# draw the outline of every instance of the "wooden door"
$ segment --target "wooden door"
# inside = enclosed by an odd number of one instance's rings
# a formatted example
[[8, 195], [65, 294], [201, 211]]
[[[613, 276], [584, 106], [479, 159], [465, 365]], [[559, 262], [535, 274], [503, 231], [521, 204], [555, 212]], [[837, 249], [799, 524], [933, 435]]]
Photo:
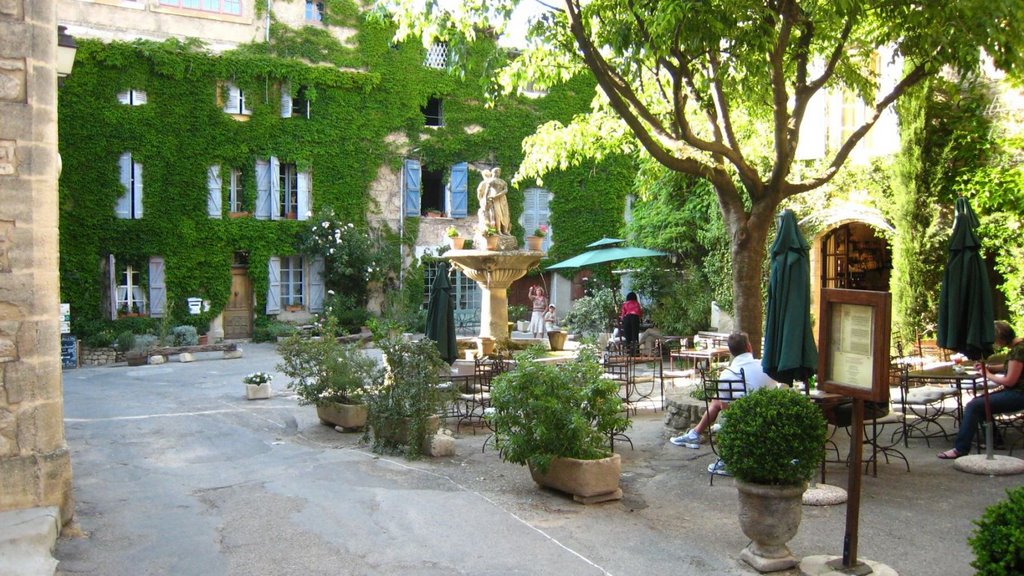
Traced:
[[253, 309], [252, 286], [248, 274], [248, 269], [244, 267], [233, 267], [232, 272], [232, 280], [231, 293], [223, 313], [224, 339], [240, 339], [252, 337], [253, 321]]

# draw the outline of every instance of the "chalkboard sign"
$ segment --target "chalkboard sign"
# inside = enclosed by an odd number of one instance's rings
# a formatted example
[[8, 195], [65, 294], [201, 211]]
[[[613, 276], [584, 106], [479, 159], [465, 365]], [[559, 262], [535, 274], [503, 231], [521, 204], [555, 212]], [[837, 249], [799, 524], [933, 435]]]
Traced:
[[63, 368], [78, 368], [78, 353], [77, 340], [75, 336], [71, 334], [61, 334], [61, 359]]

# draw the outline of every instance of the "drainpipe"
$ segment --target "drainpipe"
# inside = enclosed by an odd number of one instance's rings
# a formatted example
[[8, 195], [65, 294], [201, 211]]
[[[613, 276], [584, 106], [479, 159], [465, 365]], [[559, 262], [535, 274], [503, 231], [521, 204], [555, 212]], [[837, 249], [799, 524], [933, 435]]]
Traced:
[[398, 246], [400, 262], [399, 267], [399, 293], [404, 289], [404, 202], [405, 190], [404, 163], [401, 171], [399, 171], [400, 187], [399, 185], [400, 193], [398, 205], [398, 217], [399, 247]]

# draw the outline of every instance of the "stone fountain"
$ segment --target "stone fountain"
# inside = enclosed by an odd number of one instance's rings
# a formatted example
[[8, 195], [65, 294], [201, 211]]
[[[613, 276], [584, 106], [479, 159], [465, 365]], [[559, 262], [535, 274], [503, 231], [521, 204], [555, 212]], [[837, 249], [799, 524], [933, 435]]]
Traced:
[[506, 196], [507, 184], [499, 178], [500, 169], [496, 167], [492, 170], [482, 170], [483, 180], [478, 187], [477, 192], [480, 208], [478, 212], [478, 232], [473, 241], [473, 247], [486, 247], [488, 238], [496, 236], [497, 240], [494, 249], [450, 250], [443, 256], [480, 286], [483, 294], [481, 310], [481, 324], [479, 336], [481, 341], [491, 341], [508, 337], [508, 300], [507, 289], [514, 281], [524, 276], [529, 269], [537, 265], [543, 256], [543, 252], [520, 249], [516, 238], [510, 235], [509, 213]]

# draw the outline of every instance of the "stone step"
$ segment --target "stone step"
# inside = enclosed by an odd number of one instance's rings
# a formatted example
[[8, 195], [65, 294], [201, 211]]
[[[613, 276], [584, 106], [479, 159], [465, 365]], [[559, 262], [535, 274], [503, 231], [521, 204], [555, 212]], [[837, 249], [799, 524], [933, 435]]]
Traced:
[[60, 515], [57, 507], [40, 507], [35, 508], [0, 512], [0, 574], [7, 576], [54, 576], [58, 562], [52, 555], [60, 530]]

